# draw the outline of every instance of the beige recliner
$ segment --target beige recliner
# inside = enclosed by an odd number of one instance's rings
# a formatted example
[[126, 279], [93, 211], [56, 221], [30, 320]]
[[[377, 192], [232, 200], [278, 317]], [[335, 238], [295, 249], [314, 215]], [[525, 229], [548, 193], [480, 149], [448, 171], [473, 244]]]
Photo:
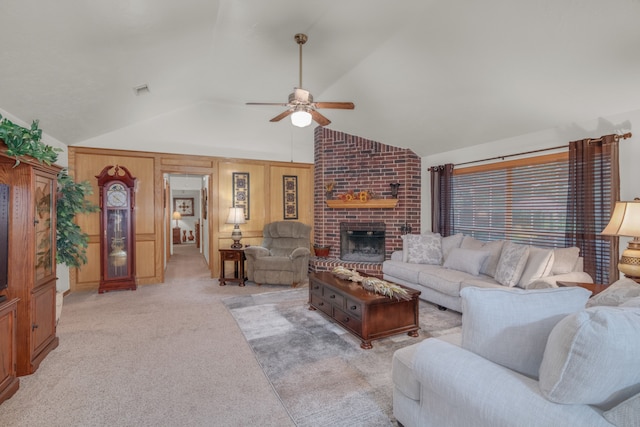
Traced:
[[292, 221], [279, 221], [264, 225], [262, 246], [252, 246], [245, 248], [247, 271], [247, 279], [258, 284], [276, 284], [296, 286], [307, 279], [308, 273], [308, 263], [310, 255], [310, 235], [311, 227], [300, 222]]

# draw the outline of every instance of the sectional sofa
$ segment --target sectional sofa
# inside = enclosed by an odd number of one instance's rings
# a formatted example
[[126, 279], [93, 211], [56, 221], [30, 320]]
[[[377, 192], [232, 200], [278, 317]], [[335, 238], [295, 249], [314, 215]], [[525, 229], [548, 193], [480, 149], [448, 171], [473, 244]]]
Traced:
[[556, 287], [556, 281], [568, 281], [593, 283], [593, 279], [583, 271], [583, 262], [577, 247], [565, 248], [545, 248], [527, 245], [523, 245], [501, 240], [486, 242], [461, 234], [443, 237], [436, 233], [403, 235], [403, 250], [394, 252], [389, 260], [384, 261], [382, 269], [384, 279], [421, 291], [420, 298], [446, 308], [461, 312], [462, 308], [460, 291], [468, 287], [537, 289]]
[[393, 399], [393, 414], [404, 427], [448, 426], [505, 427], [540, 427], [555, 426], [578, 427], [640, 427], [640, 285], [629, 279], [621, 279], [596, 296], [589, 299], [590, 292], [577, 286], [533, 290], [467, 287], [461, 291], [464, 314], [461, 333], [427, 339], [396, 351], [392, 359]]

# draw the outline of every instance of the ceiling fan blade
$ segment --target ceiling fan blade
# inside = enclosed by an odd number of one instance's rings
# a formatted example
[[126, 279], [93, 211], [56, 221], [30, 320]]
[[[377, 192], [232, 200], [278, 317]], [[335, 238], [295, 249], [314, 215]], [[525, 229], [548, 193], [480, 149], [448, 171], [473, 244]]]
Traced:
[[355, 107], [354, 103], [350, 102], [317, 102], [315, 103], [314, 104], [315, 108], [321, 108], [342, 109], [354, 109]]
[[309, 112], [314, 120], [321, 126], [325, 126], [331, 123], [331, 121], [324, 116], [318, 112], [314, 110], [310, 110]]
[[292, 115], [293, 110], [289, 109], [291, 110], [287, 110], [275, 117], [270, 120], [270, 122], [277, 122], [290, 115], [291, 113]]
[[287, 106], [290, 104], [284, 103], [263, 103], [251, 102], [247, 102], [246, 105], [263, 105], [282, 106]]

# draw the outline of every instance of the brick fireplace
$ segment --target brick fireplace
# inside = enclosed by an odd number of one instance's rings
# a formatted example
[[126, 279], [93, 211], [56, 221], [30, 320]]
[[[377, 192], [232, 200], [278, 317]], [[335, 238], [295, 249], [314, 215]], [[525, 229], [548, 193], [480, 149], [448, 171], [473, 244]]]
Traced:
[[[340, 223], [384, 223], [385, 227], [384, 259], [388, 259], [393, 251], [402, 248], [401, 235], [410, 229], [414, 232], [420, 232], [421, 185], [421, 159], [410, 150], [386, 145], [363, 138], [321, 127], [316, 127], [314, 138], [314, 243], [332, 246], [328, 258], [311, 258], [310, 267], [312, 271], [329, 270], [338, 265], [380, 276], [382, 262], [356, 262], [340, 259]], [[364, 202], [362, 208], [331, 208], [326, 204], [327, 199], [338, 199], [338, 195], [351, 191], [373, 191], [375, 199], [392, 199], [391, 183], [400, 183], [397, 195], [398, 204], [392, 208], [367, 208]], [[326, 194], [325, 185], [332, 182], [336, 183], [330, 196]]]

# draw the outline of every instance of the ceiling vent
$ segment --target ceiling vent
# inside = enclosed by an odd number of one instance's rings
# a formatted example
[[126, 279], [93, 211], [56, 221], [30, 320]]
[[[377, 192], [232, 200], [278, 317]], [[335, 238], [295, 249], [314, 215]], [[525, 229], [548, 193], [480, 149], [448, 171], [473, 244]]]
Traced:
[[140, 96], [145, 95], [150, 93], [150, 90], [148, 84], [144, 84], [134, 87], [133, 88], [134, 92], [136, 96]]

